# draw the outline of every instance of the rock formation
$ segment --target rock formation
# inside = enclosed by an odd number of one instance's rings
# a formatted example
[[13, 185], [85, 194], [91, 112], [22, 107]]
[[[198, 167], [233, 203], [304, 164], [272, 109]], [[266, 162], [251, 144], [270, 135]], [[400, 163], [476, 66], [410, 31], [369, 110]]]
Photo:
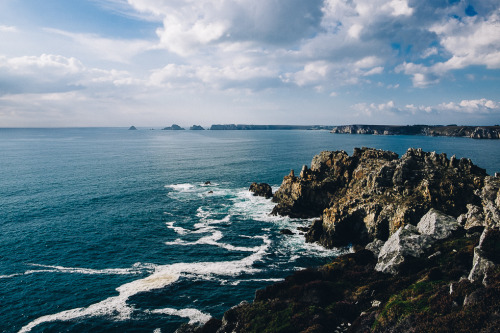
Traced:
[[253, 193], [254, 196], [259, 196], [267, 198], [269, 198], [273, 197], [271, 185], [264, 183], [258, 183], [260, 184], [253, 182], [255, 183], [252, 183], [249, 189], [249, 191]]
[[273, 212], [297, 216], [322, 215], [309, 229], [307, 236], [328, 245], [339, 243], [372, 240], [364, 249], [358, 246], [355, 252], [337, 257], [329, 264], [296, 272], [282, 281], [257, 291], [253, 303], [243, 302], [227, 311], [221, 320], [212, 319], [203, 326], [183, 325], [178, 333], [227, 332], [431, 332], [496, 332], [500, 326], [500, 231], [498, 227], [498, 213], [500, 206], [499, 178], [486, 176], [484, 171], [467, 160], [447, 159], [444, 154], [427, 153], [411, 148], [401, 159], [393, 153], [364, 148], [356, 150], [350, 158], [345, 152], [324, 152], [314, 158], [310, 168], [304, 167], [297, 178], [292, 170], [274, 197], [278, 204]]
[[[318, 242], [327, 247], [342, 246], [350, 243], [367, 244], [375, 239], [386, 240], [401, 227], [410, 224], [416, 225], [421, 217], [430, 209], [434, 208], [455, 218], [462, 214], [468, 214], [468, 205], [480, 206], [482, 200], [491, 200], [496, 187], [492, 185], [490, 191], [486, 191], [482, 198], [478, 190], [482, 189], [485, 182], [486, 172], [467, 159], [447, 158], [446, 154], [440, 154], [425, 152], [420, 149], [410, 149], [400, 158], [393, 152], [357, 147], [351, 157], [344, 151], [325, 151], [314, 157], [310, 169], [304, 166], [298, 178], [293, 174], [284, 177], [282, 184], [272, 200], [277, 203], [272, 214], [286, 215], [305, 218], [320, 217], [312, 225], [306, 237], [309, 242]], [[492, 216], [496, 214], [492, 208], [487, 212]]]
[[130, 126], [128, 130], [136, 130], [138, 129], [134, 126]]

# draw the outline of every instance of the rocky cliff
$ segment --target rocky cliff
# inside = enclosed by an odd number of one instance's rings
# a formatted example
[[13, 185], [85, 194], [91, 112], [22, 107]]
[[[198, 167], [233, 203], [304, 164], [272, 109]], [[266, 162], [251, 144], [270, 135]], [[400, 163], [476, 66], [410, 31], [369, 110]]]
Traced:
[[344, 152], [324, 152], [314, 157], [310, 169], [304, 166], [298, 177], [292, 172], [284, 178], [283, 183], [274, 196], [277, 203], [273, 213], [295, 216], [321, 216], [310, 229], [307, 236], [328, 246], [350, 242], [361, 243], [371, 242], [365, 246], [354, 246], [355, 252], [337, 258], [325, 266], [298, 271], [281, 282], [257, 291], [253, 303], [243, 302], [227, 311], [221, 320], [213, 318], [203, 326], [183, 325], [177, 333], [282, 332], [297, 332], [312, 333], [337, 332], [497, 332], [500, 322], [500, 178], [488, 176], [468, 159], [447, 158], [444, 154], [427, 153], [417, 149], [410, 149], [400, 158], [392, 152], [363, 148], [355, 150], [351, 157]]
[[284, 178], [283, 183], [272, 199], [277, 203], [272, 213], [297, 217], [320, 217], [312, 225], [307, 234], [308, 241], [316, 241], [327, 247], [342, 246], [350, 243], [365, 244], [376, 239], [385, 240], [403, 225], [416, 224], [421, 216], [430, 209], [434, 208], [456, 218], [462, 214], [474, 215], [472, 209], [481, 205], [482, 199], [478, 191], [485, 186], [486, 172], [467, 159], [458, 159], [452, 156], [449, 160], [446, 155], [426, 152], [419, 149], [409, 149], [400, 159], [396, 153], [367, 148], [355, 149], [351, 157], [345, 151], [323, 152], [313, 158], [310, 169], [305, 165], [297, 178], [293, 172]]
[[459, 126], [455, 125], [441, 126], [417, 125], [398, 126], [384, 125], [346, 125], [344, 126], [337, 126], [332, 129], [331, 133], [342, 134], [362, 134], [385, 135], [417, 135], [440, 136], [467, 137], [478, 139], [500, 139], [500, 126]]

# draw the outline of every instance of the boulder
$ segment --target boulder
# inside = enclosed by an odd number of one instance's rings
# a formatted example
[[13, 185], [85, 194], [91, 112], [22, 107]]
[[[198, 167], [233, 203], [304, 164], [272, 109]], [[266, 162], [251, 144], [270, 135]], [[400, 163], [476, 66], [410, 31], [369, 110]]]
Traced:
[[431, 236], [419, 234], [418, 229], [412, 225], [407, 225], [402, 227], [391, 236], [381, 249], [378, 257], [378, 261], [374, 269], [384, 273], [397, 274], [399, 266], [404, 262], [406, 257], [420, 257], [421, 254], [432, 245], [433, 239]]
[[483, 232], [480, 239], [479, 244], [474, 250], [473, 265], [468, 277], [471, 282], [479, 281], [481, 280], [484, 285], [487, 285], [488, 275], [489, 271], [495, 267], [500, 263], [500, 229], [495, 228], [491, 229], [486, 228]]
[[249, 189], [249, 191], [253, 193], [254, 196], [259, 196], [267, 198], [271, 198], [273, 197], [271, 185], [264, 183], [258, 183], [260, 184], [253, 182], [255, 183], [252, 183]]
[[427, 235], [431, 237], [436, 240], [448, 238], [452, 233], [454, 231], [458, 229], [459, 227], [457, 220], [450, 216], [442, 213], [432, 208], [422, 217], [420, 221], [417, 225], [417, 228], [420, 234]]
[[370, 251], [373, 252], [375, 257], [378, 258], [379, 255], [381, 250], [385, 243], [384, 241], [377, 239], [366, 245], [365, 249]]

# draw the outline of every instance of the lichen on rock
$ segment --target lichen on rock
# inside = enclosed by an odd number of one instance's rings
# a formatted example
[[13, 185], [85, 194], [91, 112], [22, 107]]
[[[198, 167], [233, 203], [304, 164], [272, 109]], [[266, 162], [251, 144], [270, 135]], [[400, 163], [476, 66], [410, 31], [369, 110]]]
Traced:
[[[273, 201], [277, 203], [272, 214], [287, 215], [293, 217], [320, 217], [321, 229], [316, 221], [306, 236], [309, 242], [318, 242], [327, 247], [345, 246], [352, 243], [367, 244], [375, 239], [386, 240], [401, 227], [410, 224], [416, 225], [419, 220], [429, 209], [433, 208], [455, 218], [468, 212], [468, 205], [480, 206], [487, 198], [493, 203], [499, 200], [497, 182], [486, 178], [486, 172], [472, 163], [469, 159], [448, 159], [446, 155], [410, 148], [401, 158], [393, 152], [366, 148], [355, 148], [351, 157], [344, 151], [324, 151], [314, 157], [310, 168], [304, 167], [298, 178], [293, 175], [285, 176], [279, 190], [275, 193]], [[500, 213], [493, 204], [484, 214], [489, 214], [491, 221]], [[492, 185], [486, 189], [482, 189], [485, 182]]]

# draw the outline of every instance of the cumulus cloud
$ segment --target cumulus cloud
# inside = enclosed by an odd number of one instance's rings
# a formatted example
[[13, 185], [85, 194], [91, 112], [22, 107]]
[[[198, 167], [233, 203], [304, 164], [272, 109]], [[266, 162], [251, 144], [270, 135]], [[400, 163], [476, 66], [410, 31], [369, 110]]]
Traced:
[[446, 114], [452, 115], [455, 114], [500, 114], [500, 103], [484, 98], [471, 100], [463, 100], [459, 102], [447, 102], [436, 105], [420, 105], [408, 104], [399, 106], [392, 100], [385, 103], [358, 103], [351, 106], [352, 109], [356, 111], [361, 115], [369, 116], [394, 115], [399, 115]]
[[88, 68], [83, 65], [81, 61], [73, 57], [64, 57], [59, 55], [43, 54], [39, 56], [32, 56], [12, 57], [0, 56], [0, 95], [10, 94], [43, 93], [52, 93], [65, 92], [84, 89], [86, 87], [101, 85], [105, 83], [113, 86], [126, 84], [133, 80], [127, 71], [107, 70], [92, 68]]

